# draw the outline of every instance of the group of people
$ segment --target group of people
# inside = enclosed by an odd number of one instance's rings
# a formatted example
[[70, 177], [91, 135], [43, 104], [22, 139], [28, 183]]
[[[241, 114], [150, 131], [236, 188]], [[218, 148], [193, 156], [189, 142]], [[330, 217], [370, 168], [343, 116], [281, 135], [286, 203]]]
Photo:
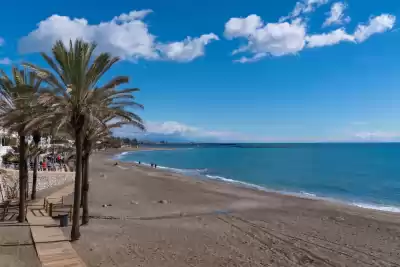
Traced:
[[50, 155], [44, 158], [39, 163], [39, 170], [42, 171], [54, 171], [61, 170], [64, 165], [64, 158], [59, 154], [57, 155]]

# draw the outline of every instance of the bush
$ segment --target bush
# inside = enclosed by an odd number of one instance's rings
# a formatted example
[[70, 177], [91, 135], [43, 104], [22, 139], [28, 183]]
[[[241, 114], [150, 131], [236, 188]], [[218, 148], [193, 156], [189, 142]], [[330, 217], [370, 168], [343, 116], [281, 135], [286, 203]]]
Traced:
[[12, 163], [19, 163], [19, 159], [18, 155], [15, 154], [11, 152], [8, 152], [8, 153], [2, 156], [2, 160], [3, 162]]

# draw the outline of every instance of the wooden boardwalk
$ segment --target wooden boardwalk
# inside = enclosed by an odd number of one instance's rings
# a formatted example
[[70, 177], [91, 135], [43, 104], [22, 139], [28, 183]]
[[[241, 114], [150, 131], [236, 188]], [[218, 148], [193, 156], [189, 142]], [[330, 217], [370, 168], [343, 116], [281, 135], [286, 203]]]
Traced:
[[[87, 267], [73, 248], [69, 241], [69, 238], [66, 237], [58, 226], [59, 222], [51, 218], [46, 212], [43, 207], [43, 199], [28, 207], [27, 218], [31, 230], [32, 236], [39, 259], [41, 262], [43, 267]], [[48, 197], [48, 202], [58, 203], [61, 197], [71, 194], [73, 191], [73, 185], [69, 185], [54, 193]]]

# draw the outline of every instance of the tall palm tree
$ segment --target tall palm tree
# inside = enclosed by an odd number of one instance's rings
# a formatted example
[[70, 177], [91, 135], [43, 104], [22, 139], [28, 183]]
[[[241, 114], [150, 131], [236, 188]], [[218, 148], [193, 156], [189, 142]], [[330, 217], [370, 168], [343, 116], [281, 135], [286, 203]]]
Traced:
[[[36, 193], [37, 181], [38, 163], [38, 156], [37, 154], [34, 158], [33, 171], [32, 190], [31, 195], [31, 199], [34, 200], [36, 199]], [[32, 134], [33, 141], [36, 149], [39, 149], [39, 144], [41, 140], [41, 131], [40, 133], [39, 129], [35, 129]]]
[[38, 92], [41, 90], [42, 79], [35, 75], [35, 73], [26, 69], [19, 69], [16, 67], [12, 67], [12, 79], [4, 71], [0, 71], [0, 90], [2, 92], [0, 115], [1, 125], [13, 132], [17, 132], [19, 136], [19, 218], [18, 216], [20, 222], [24, 222], [26, 216], [25, 212], [26, 198], [26, 194], [28, 179], [28, 171], [26, 159], [27, 155], [27, 150], [26, 137], [29, 131], [27, 126], [34, 117], [37, 110], [37, 103], [36, 101]]
[[89, 181], [89, 163], [90, 165], [89, 158], [92, 153], [94, 144], [99, 141], [104, 141], [106, 138], [111, 136], [111, 129], [122, 127], [124, 125], [130, 125], [138, 128], [141, 130], [145, 130], [145, 127], [141, 119], [129, 121], [115, 121], [119, 119], [113, 116], [104, 116], [104, 114], [97, 117], [101, 118], [101, 123], [94, 121], [87, 124], [85, 134], [84, 132], [83, 150], [84, 148], [83, 156], [83, 160], [82, 173], [83, 177], [82, 190], [82, 206], [83, 210], [82, 221], [82, 225], [88, 224], [89, 220], [89, 207], [88, 203]]
[[98, 86], [100, 79], [104, 78], [104, 74], [109, 71], [112, 66], [120, 60], [118, 57], [113, 57], [108, 53], [101, 53], [95, 56], [96, 43], [87, 43], [82, 40], [77, 40], [73, 43], [71, 40], [67, 48], [62, 41], [57, 41], [52, 49], [52, 57], [44, 53], [40, 53], [50, 67], [50, 71], [33, 64], [25, 63], [24, 65], [34, 70], [39, 77], [43, 77], [52, 89], [42, 93], [40, 97], [40, 103], [52, 112], [41, 119], [57, 120], [59, 125], [69, 124], [73, 131], [71, 135], [75, 137], [76, 159], [73, 213], [71, 239], [76, 240], [80, 238], [79, 222], [81, 197], [82, 175], [83, 142], [85, 126], [92, 121], [102, 122], [98, 114], [111, 114], [125, 121], [141, 121], [140, 117], [133, 112], [125, 110], [126, 107], [142, 107], [133, 100], [132, 93], [139, 89], [131, 89], [115, 90], [119, 85], [128, 83], [129, 78], [122, 76], [115, 77], [102, 86]]

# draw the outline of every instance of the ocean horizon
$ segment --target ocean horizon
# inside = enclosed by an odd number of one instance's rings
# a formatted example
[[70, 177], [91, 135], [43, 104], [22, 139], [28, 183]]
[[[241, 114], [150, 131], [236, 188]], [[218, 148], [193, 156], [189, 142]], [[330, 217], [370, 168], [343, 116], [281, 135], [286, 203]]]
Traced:
[[400, 143], [275, 143], [261, 144], [251, 143], [209, 144], [170, 144], [156, 147], [176, 148], [172, 150], [149, 150], [124, 152], [116, 156], [119, 160], [129, 162], [140, 162], [145, 165], [157, 164], [158, 168], [187, 175], [197, 178], [218, 180], [260, 190], [276, 192], [309, 198], [324, 199], [348, 204], [364, 208], [393, 212], [400, 212], [400, 183], [398, 162], [400, 158]]

